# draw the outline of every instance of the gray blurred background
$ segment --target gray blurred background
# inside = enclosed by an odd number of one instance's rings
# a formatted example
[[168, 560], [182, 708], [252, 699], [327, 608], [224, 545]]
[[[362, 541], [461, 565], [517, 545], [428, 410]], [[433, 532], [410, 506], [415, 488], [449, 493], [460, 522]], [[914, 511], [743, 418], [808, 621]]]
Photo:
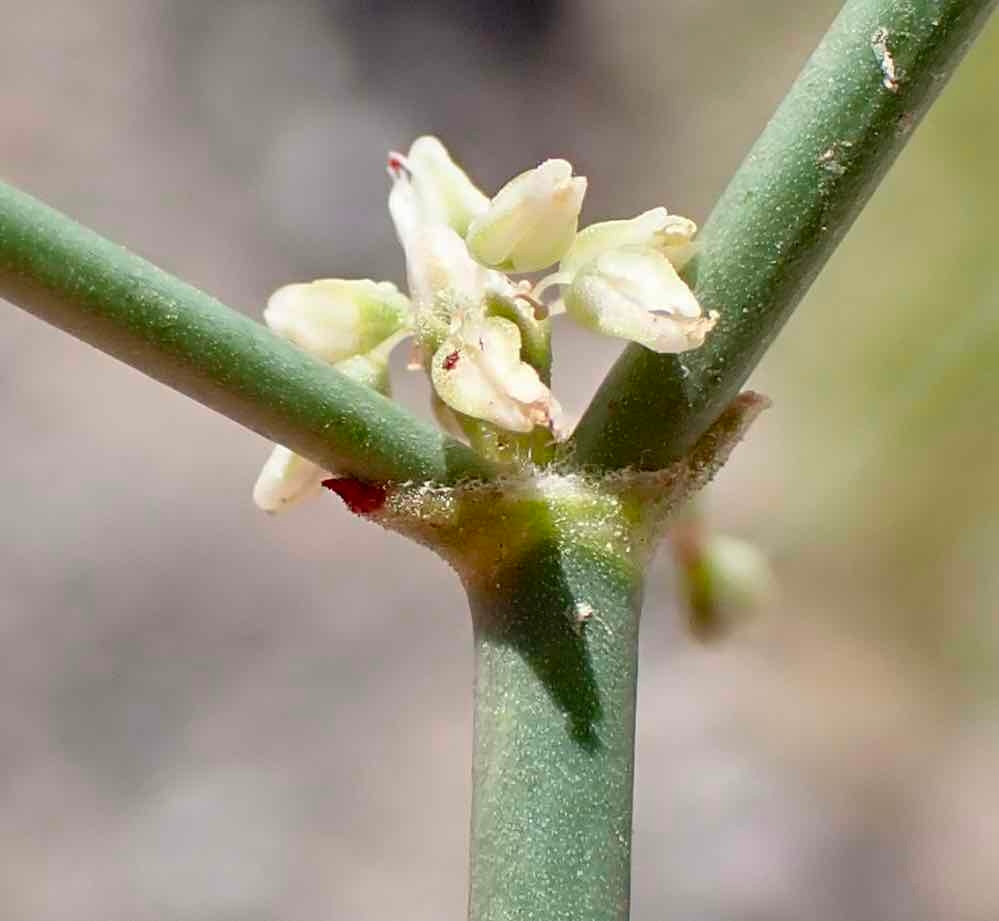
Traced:
[[[351, 518], [331, 496], [272, 519], [254, 511], [249, 491], [269, 447], [263, 440], [0, 302], [0, 485], [6, 525], [0, 530], [0, 913], [4, 921], [311, 921], [463, 918], [469, 796], [471, 629], [456, 578], [428, 552]], [[781, 587], [771, 607], [708, 649], [688, 638], [667, 554], [652, 569], [642, 645], [634, 882], [635, 921], [872, 921], [999, 918], [999, 641], [997, 637], [999, 269], [996, 264], [999, 29], [993, 24], [753, 381], [776, 401], [709, 495], [711, 521], [770, 553]], [[384, 151], [437, 132], [487, 190], [548, 156], [567, 156], [590, 181], [586, 220], [628, 216], [659, 203], [701, 220], [840, 5], [834, 0], [519, 0], [212, 0], [0, 0], [0, 175], [254, 316], [279, 284], [329, 275], [402, 279], [403, 265], [385, 209]], [[566, 327], [556, 334], [556, 393], [571, 412], [581, 410], [617, 348]], [[427, 384], [401, 370], [398, 397], [424, 414]]]

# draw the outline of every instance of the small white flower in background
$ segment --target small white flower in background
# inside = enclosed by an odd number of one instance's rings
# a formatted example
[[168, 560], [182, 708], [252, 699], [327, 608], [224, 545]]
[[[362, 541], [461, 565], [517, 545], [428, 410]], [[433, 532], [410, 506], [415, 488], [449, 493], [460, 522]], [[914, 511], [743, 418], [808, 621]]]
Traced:
[[435, 390], [443, 402], [460, 413], [490, 422], [511, 432], [530, 433], [535, 426], [551, 427], [559, 408], [547, 386], [542, 382], [536, 370], [521, 359], [521, 334], [515, 322], [499, 317], [466, 317], [437, 350], [431, 364], [431, 377]]
[[626, 247], [603, 252], [576, 274], [564, 298], [567, 314], [578, 323], [603, 334], [632, 341], [660, 353], [679, 353], [699, 347], [718, 319], [715, 314], [705, 315], [693, 294], [667, 258], [654, 248]]
[[496, 268], [518, 272], [529, 272], [547, 268], [559, 260], [572, 244], [578, 227], [578, 219], [587, 185], [585, 177], [572, 177], [572, 166], [566, 160], [552, 159], [512, 179], [496, 195], [485, 212], [474, 219], [468, 229], [467, 240], [470, 251], [479, 262]]
[[[447, 430], [460, 433], [469, 420], [524, 438], [541, 426], [560, 438], [561, 409], [545, 382], [550, 368], [550, 315], [561, 312], [561, 303], [547, 304], [540, 297], [548, 287], [560, 287], [566, 313], [577, 322], [600, 333], [633, 341], [657, 352], [681, 352], [698, 347], [718, 320], [715, 313], [705, 314], [678, 272], [693, 253], [694, 222], [658, 207], [629, 220], [603, 222], [576, 232], [587, 183], [565, 160], [551, 159], [509, 181], [491, 200], [481, 192], [435, 137], [420, 137], [405, 155], [391, 152], [387, 169], [393, 181], [388, 208], [405, 253], [410, 299], [388, 282], [330, 279], [281, 287], [269, 300], [264, 319], [274, 331], [355, 380], [388, 395], [388, 354], [401, 339], [413, 335], [418, 363], [430, 373], [435, 415]], [[278, 445], [264, 467], [253, 494], [258, 506], [274, 512], [315, 491], [328, 474], [319, 466]], [[533, 287], [528, 280], [512, 281], [503, 272], [535, 272], [559, 263], [557, 270]], [[488, 454], [489, 438], [480, 442]]]

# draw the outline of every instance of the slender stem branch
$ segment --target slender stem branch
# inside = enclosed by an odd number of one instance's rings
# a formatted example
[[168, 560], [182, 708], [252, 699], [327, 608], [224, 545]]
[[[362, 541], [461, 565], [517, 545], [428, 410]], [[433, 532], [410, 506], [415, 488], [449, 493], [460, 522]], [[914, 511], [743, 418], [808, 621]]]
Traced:
[[662, 468], [683, 456], [733, 398], [836, 247], [983, 25], [998, 0], [849, 0], [718, 203], [702, 235], [702, 251], [691, 272], [704, 307], [721, 311], [721, 321], [703, 348], [683, 356], [661, 356], [637, 346], [629, 347], [612, 369], [579, 424], [567, 453], [580, 465], [596, 468]]
[[0, 184], [0, 296], [265, 436], [330, 469], [339, 469], [367, 479], [454, 482], [468, 477], [489, 478], [492, 468], [470, 449], [416, 419], [403, 408], [271, 334], [269, 330], [21, 192]]

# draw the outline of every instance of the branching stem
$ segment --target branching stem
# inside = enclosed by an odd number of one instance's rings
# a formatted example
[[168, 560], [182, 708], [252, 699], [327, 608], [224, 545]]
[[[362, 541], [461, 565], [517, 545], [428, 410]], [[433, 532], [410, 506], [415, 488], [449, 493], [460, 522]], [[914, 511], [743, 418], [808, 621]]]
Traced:
[[[577, 464], [604, 470], [631, 466], [658, 470], [683, 456], [734, 397], [837, 246], [986, 21], [998, 0], [849, 0], [724, 193], [701, 234], [702, 250], [688, 272], [704, 307], [719, 310], [722, 320], [702, 348], [681, 356], [658, 355], [635, 345], [628, 348], [613, 368], [578, 425], [569, 452]], [[872, 271], [876, 271], [877, 253], [872, 254]]]

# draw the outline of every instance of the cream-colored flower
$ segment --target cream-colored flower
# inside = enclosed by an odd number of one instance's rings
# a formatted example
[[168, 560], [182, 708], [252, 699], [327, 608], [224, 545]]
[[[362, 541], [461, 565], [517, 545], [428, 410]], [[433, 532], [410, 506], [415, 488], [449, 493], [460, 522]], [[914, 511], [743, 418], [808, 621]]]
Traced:
[[435, 353], [431, 363], [431, 378], [437, 394], [448, 406], [462, 414], [490, 422], [508, 431], [528, 433], [536, 426], [550, 426], [559, 409], [549, 389], [540, 379], [535, 369], [521, 359], [521, 334], [515, 323], [502, 317], [466, 317]]
[[664, 254], [652, 248], [628, 247], [604, 252], [577, 273], [564, 298], [567, 313], [579, 324], [604, 334], [633, 341], [659, 353], [678, 353], [699, 347], [718, 319], [716, 314], [705, 315], [693, 294]]
[[325, 279], [312, 282], [286, 285], [272, 295], [264, 312], [266, 323], [274, 332], [312, 354], [332, 363], [370, 351], [408, 322], [410, 313], [409, 300], [391, 283], [366, 280]]
[[565, 160], [552, 159], [512, 179], [495, 196], [486, 211], [475, 218], [468, 229], [467, 242], [472, 255], [482, 264], [503, 270], [527, 272], [543, 269], [557, 262], [571, 246], [577, 231], [578, 219], [587, 185], [585, 177], [572, 177], [572, 166]]

